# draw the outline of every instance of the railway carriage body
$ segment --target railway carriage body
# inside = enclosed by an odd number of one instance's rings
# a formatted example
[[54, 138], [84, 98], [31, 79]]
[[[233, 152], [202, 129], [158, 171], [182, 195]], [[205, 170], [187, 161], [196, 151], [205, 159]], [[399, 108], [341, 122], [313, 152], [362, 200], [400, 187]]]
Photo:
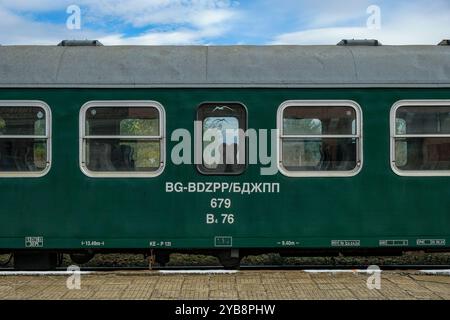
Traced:
[[[90, 253], [112, 251], [154, 252], [163, 262], [168, 253], [181, 251], [217, 254], [225, 264], [232, 264], [245, 254], [260, 252], [280, 252], [285, 254], [384, 253], [412, 250], [448, 251], [450, 239], [450, 46], [292, 46], [258, 47], [98, 47], [5, 46], [0, 48], [0, 247], [3, 252], [14, 252], [25, 268], [50, 267], [41, 261], [57, 253]], [[211, 128], [238, 132], [224, 138], [218, 152], [226, 159], [231, 154], [237, 162], [227, 165], [206, 163], [203, 157], [207, 145], [201, 137]]]

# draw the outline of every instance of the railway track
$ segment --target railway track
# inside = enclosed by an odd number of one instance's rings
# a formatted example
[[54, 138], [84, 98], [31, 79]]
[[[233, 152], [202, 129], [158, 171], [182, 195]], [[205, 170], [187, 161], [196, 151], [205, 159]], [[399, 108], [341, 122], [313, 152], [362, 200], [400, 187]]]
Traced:
[[[363, 271], [368, 269], [369, 265], [243, 265], [238, 269], [244, 271], [287, 271], [291, 270], [293, 271], [308, 270], [320, 272], [332, 271], [336, 271], [340, 270], [345, 271], [352, 271], [354, 270]], [[450, 270], [450, 265], [397, 265], [382, 265], [378, 267], [383, 271], [404, 270]], [[151, 270], [158, 271], [188, 271], [218, 271], [222, 270], [227, 271], [233, 271], [233, 269], [225, 269], [219, 266], [170, 266], [166, 267], [155, 266]], [[81, 267], [80, 271], [101, 272], [139, 271], [146, 271], [151, 269], [147, 267], [112, 267]], [[14, 272], [14, 268], [2, 267], [0, 271], [9, 271]], [[67, 267], [58, 267], [55, 271], [67, 271]]]
[[[268, 271], [272, 270], [285, 271], [293, 270], [297, 271], [302, 270], [314, 270], [318, 271], [323, 270], [365, 270], [370, 266], [364, 265], [290, 265], [244, 265], [239, 268], [239, 270], [248, 271]], [[450, 270], [450, 265], [386, 265], [384, 266], [379, 266], [381, 271], [382, 270]], [[167, 267], [153, 267], [152, 270], [163, 271], [192, 271], [197, 270], [201, 271], [216, 270], [232, 271], [232, 269], [225, 269], [220, 266], [171, 266]], [[126, 268], [118, 267], [82, 267], [81, 270], [86, 271], [138, 271], [149, 270], [149, 268], [141, 267], [130, 267]]]

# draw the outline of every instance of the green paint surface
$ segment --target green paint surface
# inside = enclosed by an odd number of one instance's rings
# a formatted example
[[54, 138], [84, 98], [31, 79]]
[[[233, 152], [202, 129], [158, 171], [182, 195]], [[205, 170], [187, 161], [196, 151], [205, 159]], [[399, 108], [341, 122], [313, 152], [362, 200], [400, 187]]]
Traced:
[[[52, 168], [46, 176], [39, 178], [0, 178], [0, 248], [12, 249], [25, 247], [25, 236], [43, 236], [43, 248], [148, 248], [152, 246], [177, 248], [248, 247], [269, 247], [330, 248], [333, 240], [347, 240], [351, 242], [337, 242], [337, 246], [356, 245], [349, 240], [359, 240], [359, 247], [380, 247], [380, 240], [408, 240], [408, 247], [416, 247], [419, 239], [445, 240], [440, 246], [450, 246], [450, 177], [399, 177], [390, 169], [389, 155], [390, 143], [389, 114], [391, 107], [396, 101], [406, 99], [450, 99], [450, 90], [446, 89], [0, 89], [0, 100], [43, 100], [52, 109]], [[361, 106], [363, 113], [363, 144], [364, 162], [362, 170], [357, 176], [338, 178], [288, 178], [279, 173], [272, 176], [260, 176], [261, 165], [250, 165], [241, 176], [205, 176], [198, 173], [194, 165], [174, 165], [170, 160], [170, 153], [176, 142], [170, 142], [170, 133], [177, 128], [185, 128], [192, 133], [197, 106], [206, 101], [239, 101], [248, 107], [248, 127], [256, 129], [276, 129], [276, 115], [279, 105], [287, 100], [354, 100]], [[82, 105], [90, 100], [154, 100], [160, 102], [166, 110], [167, 162], [164, 172], [156, 178], [88, 178], [79, 169], [79, 111]], [[166, 192], [166, 182], [219, 182], [280, 183], [280, 193], [257, 193], [253, 194]], [[222, 221], [221, 214], [234, 214], [234, 224], [206, 224], [207, 213], [213, 213]], [[231, 209], [211, 209], [210, 202], [212, 198], [230, 198], [232, 203]], [[434, 246], [433, 242], [419, 242], [421, 246]], [[398, 246], [406, 242], [388, 242]]]

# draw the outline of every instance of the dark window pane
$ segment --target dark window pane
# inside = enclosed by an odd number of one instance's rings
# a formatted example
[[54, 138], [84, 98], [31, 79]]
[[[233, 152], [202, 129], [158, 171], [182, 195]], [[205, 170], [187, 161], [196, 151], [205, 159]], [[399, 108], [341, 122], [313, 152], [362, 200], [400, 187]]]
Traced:
[[119, 171], [128, 172], [147, 172], [156, 171], [160, 166], [160, 141], [153, 141], [110, 139], [86, 139], [86, 166], [90, 171], [107, 172], [115, 172]]
[[283, 113], [283, 135], [314, 135], [321, 134], [325, 135], [344, 134], [349, 135], [356, 134], [356, 111], [351, 107], [300, 107], [292, 106], [286, 108]]
[[450, 170], [450, 138], [398, 138], [396, 141], [396, 147], [402, 146], [402, 151], [401, 153], [396, 150], [396, 166], [402, 170]]
[[150, 107], [91, 107], [86, 112], [86, 127], [85, 129], [86, 135], [117, 135], [140, 136], [159, 136], [159, 112], [156, 108]]
[[28, 138], [12, 139], [0, 139], [0, 171], [7, 172], [32, 172], [43, 171], [47, 165], [47, 143], [45, 139], [26, 139]]
[[46, 132], [46, 118], [45, 110], [39, 107], [0, 107], [0, 137], [3, 135], [40, 135], [45, 136]]
[[400, 121], [405, 125], [397, 125], [396, 134], [450, 134], [450, 106], [445, 106], [443, 107], [402, 107], [397, 110], [397, 118], [396, 122]]
[[294, 171], [349, 171], [355, 169], [357, 162], [357, 140], [352, 138], [341, 138], [337, 139], [325, 138], [320, 139], [285, 139], [282, 143], [282, 149], [283, 165], [287, 170]]

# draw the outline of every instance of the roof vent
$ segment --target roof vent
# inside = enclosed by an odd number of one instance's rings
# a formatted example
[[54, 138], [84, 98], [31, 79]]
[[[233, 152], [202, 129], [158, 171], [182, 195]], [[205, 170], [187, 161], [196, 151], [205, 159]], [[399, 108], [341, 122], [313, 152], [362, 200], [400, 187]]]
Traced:
[[442, 46], [449, 46], [450, 44], [450, 39], [445, 39], [443, 40], [437, 45]]
[[57, 45], [60, 46], [103, 46], [103, 45], [100, 41], [96, 40], [63, 40]]
[[343, 39], [336, 45], [341, 46], [381, 46], [382, 44], [378, 40], [374, 39]]

